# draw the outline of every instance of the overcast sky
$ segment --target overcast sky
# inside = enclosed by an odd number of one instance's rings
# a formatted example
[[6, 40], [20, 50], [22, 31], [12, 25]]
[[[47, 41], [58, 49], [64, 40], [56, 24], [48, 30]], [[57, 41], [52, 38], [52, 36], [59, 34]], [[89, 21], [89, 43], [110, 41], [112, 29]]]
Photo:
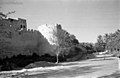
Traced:
[[120, 10], [119, 6], [120, 1], [118, 0], [0, 0], [0, 11], [6, 13], [10, 11], [16, 11], [16, 13], [9, 15], [9, 17], [18, 18], [18, 17], [23, 18], [24, 18], [27, 20], [28, 28], [33, 29], [37, 29], [38, 27], [39, 26], [43, 24], [52, 24], [57, 23], [62, 25], [63, 29], [67, 30], [70, 33], [75, 35], [80, 42], [96, 42], [96, 40], [97, 36], [101, 34], [113, 32], [118, 29], [120, 29], [120, 19], [119, 21], [120, 14]]

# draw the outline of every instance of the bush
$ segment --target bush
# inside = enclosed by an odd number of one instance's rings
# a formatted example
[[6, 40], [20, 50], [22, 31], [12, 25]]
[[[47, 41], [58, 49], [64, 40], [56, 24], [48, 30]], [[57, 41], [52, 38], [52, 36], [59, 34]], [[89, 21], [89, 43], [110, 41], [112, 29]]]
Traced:
[[83, 59], [92, 59], [96, 57], [94, 54], [88, 54], [84, 57], [81, 58]]
[[13, 63], [6, 62], [5, 64], [1, 65], [1, 68], [0, 68], [2, 71], [6, 71], [19, 69], [17, 65]]

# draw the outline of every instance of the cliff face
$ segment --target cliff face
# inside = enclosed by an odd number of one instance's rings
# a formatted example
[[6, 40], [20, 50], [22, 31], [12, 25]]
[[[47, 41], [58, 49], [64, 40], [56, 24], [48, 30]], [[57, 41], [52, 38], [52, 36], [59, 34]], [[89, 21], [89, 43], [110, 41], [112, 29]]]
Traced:
[[18, 20], [9, 18], [7, 19], [0, 19], [0, 57], [3, 58], [7, 56], [7, 57], [11, 57], [11, 56], [20, 54], [25, 55], [30, 55], [34, 53], [36, 53], [40, 55], [42, 55], [42, 54], [50, 52], [50, 46], [48, 42], [40, 32], [35, 30], [30, 30], [28, 29], [27, 31], [27, 26], [26, 21], [25, 19], [21, 19], [19, 18]]

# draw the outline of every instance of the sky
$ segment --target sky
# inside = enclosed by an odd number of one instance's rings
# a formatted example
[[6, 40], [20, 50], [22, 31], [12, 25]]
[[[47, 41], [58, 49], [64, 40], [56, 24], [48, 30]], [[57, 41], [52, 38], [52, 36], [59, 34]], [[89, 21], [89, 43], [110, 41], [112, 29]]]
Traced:
[[120, 29], [120, 0], [0, 0], [0, 11], [3, 11], [1, 12], [6, 13], [10, 11], [17, 11], [13, 14], [7, 16], [13, 18], [23, 18], [27, 20], [27, 25], [29, 29], [32, 29], [37, 30], [39, 26], [43, 25], [44, 24], [53, 24], [57, 23], [62, 25], [62, 28], [69, 32], [70, 34], [74, 34], [79, 41], [80, 42], [93, 42], [93, 43], [97, 41], [97, 37], [98, 35], [102, 35], [106, 33], [109, 33], [114, 32], [118, 29]]

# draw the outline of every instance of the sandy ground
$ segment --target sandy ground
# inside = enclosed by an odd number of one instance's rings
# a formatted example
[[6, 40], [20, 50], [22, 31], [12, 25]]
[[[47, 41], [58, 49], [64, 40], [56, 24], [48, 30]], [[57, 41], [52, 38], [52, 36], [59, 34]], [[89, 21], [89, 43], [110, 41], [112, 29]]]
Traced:
[[118, 59], [115, 57], [108, 57], [104, 60], [103, 58], [97, 58], [84, 61], [71, 62], [67, 63], [61, 63], [61, 66], [48, 67], [42, 68], [42, 67], [30, 69], [25, 70], [27, 69], [25, 69], [16, 71], [0, 72], [0, 78], [18, 78], [16, 77], [21, 78], [97, 78], [103, 76], [112, 74], [116, 72], [117, 70], [118, 72]]

